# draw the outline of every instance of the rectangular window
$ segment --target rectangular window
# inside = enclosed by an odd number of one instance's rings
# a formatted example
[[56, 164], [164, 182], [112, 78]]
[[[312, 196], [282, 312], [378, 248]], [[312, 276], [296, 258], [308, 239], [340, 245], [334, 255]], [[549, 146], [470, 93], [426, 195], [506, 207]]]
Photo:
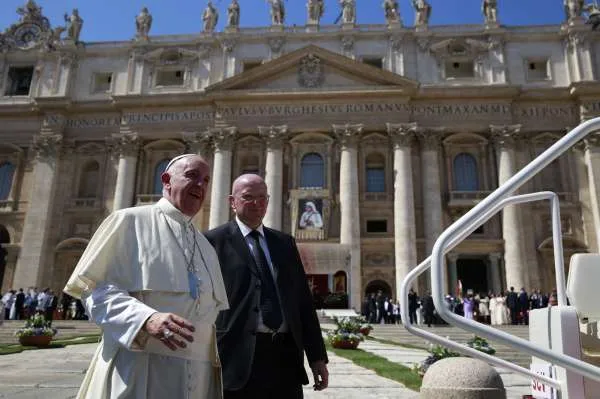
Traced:
[[8, 71], [8, 80], [5, 95], [10, 96], [25, 96], [29, 95], [33, 77], [34, 70], [34, 66], [28, 66], [26, 67], [10, 67]]
[[387, 220], [367, 220], [366, 225], [366, 229], [367, 233], [387, 233]]
[[367, 185], [366, 192], [385, 192], [385, 172], [383, 168], [367, 168]]
[[383, 60], [382, 58], [374, 57], [365, 57], [367, 58], [363, 58], [362, 62], [369, 65], [382, 69], [383, 67]]
[[156, 86], [183, 86], [184, 82], [184, 70], [172, 70], [161, 70], [157, 71], [156, 82]]
[[113, 74], [111, 73], [95, 73], [93, 76], [93, 86], [92, 93], [106, 93], [111, 91]]
[[548, 60], [527, 60], [526, 63], [526, 75], [527, 81], [542, 81], [550, 79], [549, 69], [549, 65]]
[[247, 71], [260, 66], [262, 65], [262, 61], [258, 60], [254, 61], [244, 61], [243, 64], [243, 71]]
[[473, 61], [447, 61], [445, 64], [445, 73], [446, 79], [474, 78], [475, 75], [474, 70], [474, 65]]

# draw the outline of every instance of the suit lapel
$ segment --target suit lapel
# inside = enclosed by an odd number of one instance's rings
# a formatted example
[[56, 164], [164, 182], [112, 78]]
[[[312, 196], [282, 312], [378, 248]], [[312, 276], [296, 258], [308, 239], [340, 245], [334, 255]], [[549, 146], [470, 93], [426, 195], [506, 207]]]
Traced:
[[251, 254], [246, 241], [241, 232], [235, 220], [230, 222], [229, 227], [230, 242], [232, 246], [244, 262], [249, 267], [253, 274], [259, 275], [255, 261]]
[[285, 288], [285, 277], [286, 269], [281, 265], [285, 264], [285, 258], [282, 253], [281, 249], [281, 244], [277, 238], [274, 233], [267, 228], [264, 228], [265, 237], [269, 251], [272, 263], [274, 269], [277, 274], [277, 284], [280, 290]]

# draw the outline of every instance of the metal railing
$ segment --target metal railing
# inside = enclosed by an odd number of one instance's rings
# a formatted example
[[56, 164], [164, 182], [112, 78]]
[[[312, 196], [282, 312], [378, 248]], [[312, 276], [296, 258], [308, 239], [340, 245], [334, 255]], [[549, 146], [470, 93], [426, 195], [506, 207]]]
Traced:
[[[443, 274], [444, 254], [457, 245], [479, 226], [508, 204], [527, 202], [546, 198], [551, 200], [552, 212], [553, 238], [557, 286], [558, 306], [566, 306], [566, 301], [560, 220], [560, 208], [556, 194], [546, 192], [510, 197], [515, 191], [576, 143], [590, 133], [600, 129], [600, 118], [594, 118], [578, 126], [554, 144], [455, 222], [442, 233], [434, 245], [432, 255], [410, 272], [403, 282], [400, 293], [401, 298], [406, 298], [412, 281], [431, 266], [432, 296], [438, 314], [447, 322], [486, 338], [493, 339], [597, 381], [600, 381], [600, 368], [573, 357], [536, 346], [528, 341], [496, 329], [456, 315], [449, 311], [444, 302], [444, 287]], [[507, 361], [480, 352], [436, 335], [414, 327], [409, 323], [408, 306], [407, 301], [401, 301], [401, 312], [405, 327], [412, 333], [470, 356], [481, 359], [491, 364], [509, 369], [554, 387], [562, 389], [562, 381], [535, 374], [531, 371]]]

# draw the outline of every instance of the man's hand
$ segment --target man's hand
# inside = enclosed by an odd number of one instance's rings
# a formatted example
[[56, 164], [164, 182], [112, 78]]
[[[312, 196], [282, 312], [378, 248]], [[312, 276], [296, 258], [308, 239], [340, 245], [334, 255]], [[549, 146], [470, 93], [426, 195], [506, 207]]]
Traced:
[[193, 338], [192, 334], [195, 330], [191, 322], [183, 318], [172, 313], [160, 313], [158, 312], [151, 315], [146, 321], [143, 328], [148, 334], [155, 338], [160, 340], [167, 347], [174, 351], [178, 348], [186, 348], [187, 345], [185, 341], [189, 342], [193, 342]]
[[315, 391], [320, 391], [326, 389], [328, 385], [328, 375], [329, 375], [327, 367], [324, 361], [320, 360], [314, 362], [309, 365], [313, 373], [314, 383], [313, 387]]

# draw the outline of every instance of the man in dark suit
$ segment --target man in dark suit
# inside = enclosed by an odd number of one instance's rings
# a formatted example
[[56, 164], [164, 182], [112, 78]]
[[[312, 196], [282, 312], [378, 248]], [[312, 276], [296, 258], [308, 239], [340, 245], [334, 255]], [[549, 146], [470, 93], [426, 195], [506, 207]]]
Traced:
[[216, 321], [219, 354], [222, 363], [224, 392], [225, 399], [282, 398], [291, 399], [303, 397], [302, 384], [309, 384], [303, 365], [305, 352], [314, 377], [314, 390], [324, 390], [328, 384], [327, 355], [303, 266], [294, 240], [291, 236], [261, 225], [268, 203], [267, 187], [260, 175], [248, 174], [239, 177], [234, 181], [229, 201], [236, 216], [234, 220], [204, 234], [215, 248], [219, 258], [230, 306], [229, 310], [221, 312]]
[[511, 324], [516, 325], [518, 321], [518, 296], [516, 292], [514, 291], [514, 287], [510, 286], [510, 290], [507, 294], [507, 300], [506, 298], [507, 307], [509, 308], [511, 319]]

